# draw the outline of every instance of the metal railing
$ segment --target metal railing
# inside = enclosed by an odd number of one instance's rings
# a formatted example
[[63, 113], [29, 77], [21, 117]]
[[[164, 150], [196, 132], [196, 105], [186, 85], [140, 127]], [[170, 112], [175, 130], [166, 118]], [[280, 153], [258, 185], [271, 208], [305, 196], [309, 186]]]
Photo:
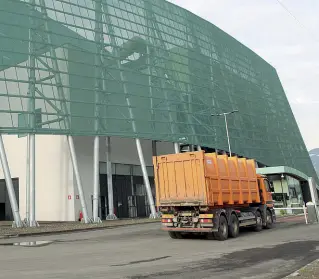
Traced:
[[306, 224], [308, 224], [308, 218], [307, 213], [308, 215], [307, 208], [304, 204], [302, 207], [292, 207], [278, 208], [274, 208], [275, 212], [277, 210], [303, 210], [303, 216], [304, 214]]

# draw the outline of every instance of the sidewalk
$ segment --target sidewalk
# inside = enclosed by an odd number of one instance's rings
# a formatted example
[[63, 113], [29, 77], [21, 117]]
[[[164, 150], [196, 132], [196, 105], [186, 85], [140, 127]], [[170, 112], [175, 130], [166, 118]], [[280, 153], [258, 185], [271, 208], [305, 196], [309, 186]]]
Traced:
[[319, 278], [319, 259], [318, 259], [302, 268], [301, 269], [286, 277], [283, 279], [293, 279], [291, 278], [300, 279], [315, 279]]
[[83, 224], [79, 222], [39, 222], [39, 227], [35, 227], [29, 228], [28, 227], [22, 228], [11, 228], [11, 222], [0, 222], [0, 239], [6, 238], [26, 236], [35, 235], [40, 235], [58, 233], [64, 233], [80, 231], [96, 230], [105, 229], [110, 229], [115, 227], [131, 225], [142, 224], [155, 223], [159, 222], [159, 219], [154, 219], [145, 218], [141, 219], [125, 219], [108, 221], [104, 221], [99, 224]]
[[299, 222], [306, 223], [304, 214], [301, 214], [297, 215], [292, 215], [280, 216], [276, 216], [277, 220], [277, 223], [284, 222]]

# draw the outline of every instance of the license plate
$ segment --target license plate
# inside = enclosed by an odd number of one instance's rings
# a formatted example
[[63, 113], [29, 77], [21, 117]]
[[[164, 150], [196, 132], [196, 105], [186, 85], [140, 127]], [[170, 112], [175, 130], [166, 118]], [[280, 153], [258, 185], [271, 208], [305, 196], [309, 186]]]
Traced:
[[208, 220], [208, 218], [211, 219], [212, 219], [214, 215], [212, 214], [200, 214], [199, 217], [201, 219], [207, 218]]
[[170, 214], [163, 214], [162, 217], [162, 219], [173, 219], [174, 217], [174, 215]]

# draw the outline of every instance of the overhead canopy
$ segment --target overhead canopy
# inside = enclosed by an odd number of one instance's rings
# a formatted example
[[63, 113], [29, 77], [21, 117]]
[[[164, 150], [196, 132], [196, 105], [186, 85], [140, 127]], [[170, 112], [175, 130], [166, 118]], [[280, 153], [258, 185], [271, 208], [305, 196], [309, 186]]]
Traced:
[[[307, 175], [300, 171], [296, 169], [290, 167], [284, 166], [277, 166], [273, 167], [269, 167], [261, 168], [257, 168], [256, 171], [258, 174], [267, 175], [282, 174], [286, 174], [298, 179], [299, 180], [308, 182], [309, 178]], [[319, 191], [319, 188], [317, 184], [316, 187]]]

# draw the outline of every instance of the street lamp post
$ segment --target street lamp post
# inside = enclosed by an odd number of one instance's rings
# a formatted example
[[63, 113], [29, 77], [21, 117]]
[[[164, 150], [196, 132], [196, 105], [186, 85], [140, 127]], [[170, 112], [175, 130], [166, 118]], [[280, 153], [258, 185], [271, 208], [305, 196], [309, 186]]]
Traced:
[[283, 204], [285, 208], [287, 205], [284, 193], [283, 187], [283, 183], [282, 183], [285, 177], [282, 173], [281, 176], [281, 185], [283, 200]]
[[216, 114], [211, 114], [211, 116], [224, 116], [226, 130], [228, 145], [230, 157], [233, 156], [230, 154], [232, 154], [231, 150], [230, 141], [228, 128], [227, 115], [237, 112], [239, 111], [237, 110], [232, 110], [234, 111], [227, 112]]

